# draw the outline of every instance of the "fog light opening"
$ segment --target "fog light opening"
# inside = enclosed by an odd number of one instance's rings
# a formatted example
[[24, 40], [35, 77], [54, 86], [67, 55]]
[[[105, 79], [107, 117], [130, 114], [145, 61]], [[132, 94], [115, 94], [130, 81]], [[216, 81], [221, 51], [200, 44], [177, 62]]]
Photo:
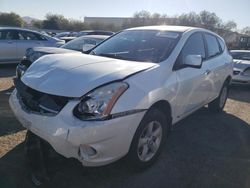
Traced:
[[88, 145], [80, 145], [78, 154], [81, 159], [86, 159], [93, 158], [97, 153], [97, 151], [92, 147]]

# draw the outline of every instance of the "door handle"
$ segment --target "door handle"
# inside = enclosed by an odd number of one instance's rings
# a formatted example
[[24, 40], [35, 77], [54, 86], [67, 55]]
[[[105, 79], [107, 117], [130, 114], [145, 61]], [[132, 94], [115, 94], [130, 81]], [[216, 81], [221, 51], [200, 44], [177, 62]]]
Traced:
[[203, 73], [206, 75], [209, 75], [211, 72], [211, 70], [207, 70]]
[[7, 41], [7, 43], [12, 44], [14, 42], [10, 41]]

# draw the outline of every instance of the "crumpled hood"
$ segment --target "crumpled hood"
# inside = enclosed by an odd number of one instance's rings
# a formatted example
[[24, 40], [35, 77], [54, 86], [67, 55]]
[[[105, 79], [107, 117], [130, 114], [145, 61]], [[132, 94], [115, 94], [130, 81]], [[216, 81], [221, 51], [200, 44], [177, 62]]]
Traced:
[[103, 84], [113, 81], [122, 79], [130, 75], [149, 68], [158, 65], [153, 63], [147, 63], [127, 61], [97, 56], [81, 54], [57, 54], [51, 55], [44, 56], [39, 59], [34, 63], [28, 69], [21, 79], [26, 85], [34, 89], [45, 93], [62, 96], [73, 97], [80, 97], [82, 96], [91, 90]]
[[242, 60], [234, 59], [234, 68], [240, 69], [244, 69], [248, 67], [250, 67], [250, 61], [246, 60]]

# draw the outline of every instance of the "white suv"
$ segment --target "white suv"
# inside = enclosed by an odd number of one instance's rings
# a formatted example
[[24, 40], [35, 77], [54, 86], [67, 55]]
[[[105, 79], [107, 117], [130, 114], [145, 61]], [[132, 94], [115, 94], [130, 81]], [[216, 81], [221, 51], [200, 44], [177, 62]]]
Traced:
[[126, 155], [133, 165], [137, 167], [144, 167], [149, 165], [156, 159], [165, 143], [172, 126], [177, 122], [207, 104], [210, 109], [217, 112], [222, 110], [225, 104], [233, 69], [232, 58], [229, 54], [223, 39], [214, 33], [204, 29], [175, 26], [151, 26], [124, 30], [118, 33], [96, 47], [88, 54], [66, 54], [48, 55], [39, 59], [31, 66], [20, 80], [15, 80], [16, 87], [10, 98], [10, 106], [22, 125], [49, 143], [59, 153], [66, 157], [72, 157], [78, 159], [85, 166], [98, 166], [107, 164], [117, 160]]

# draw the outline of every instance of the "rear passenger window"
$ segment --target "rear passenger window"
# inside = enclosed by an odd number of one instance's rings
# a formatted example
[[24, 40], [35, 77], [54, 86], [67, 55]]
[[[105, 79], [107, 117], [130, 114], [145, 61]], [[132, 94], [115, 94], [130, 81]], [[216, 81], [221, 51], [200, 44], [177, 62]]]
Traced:
[[23, 31], [20, 31], [18, 34], [19, 40], [45, 40], [44, 37], [36, 33]]
[[207, 45], [208, 57], [213, 57], [219, 54], [220, 54], [220, 50], [218, 42], [215, 36], [209, 34], [205, 34], [205, 38]]
[[0, 40], [16, 40], [17, 36], [16, 38], [16, 33], [14, 31], [8, 30], [3, 30], [1, 31], [0, 32]]
[[179, 57], [180, 59], [180, 64], [182, 64], [186, 56], [191, 55], [201, 55], [202, 58], [205, 58], [205, 50], [204, 45], [203, 38], [201, 33], [196, 33], [192, 35], [191, 35], [184, 46]]

